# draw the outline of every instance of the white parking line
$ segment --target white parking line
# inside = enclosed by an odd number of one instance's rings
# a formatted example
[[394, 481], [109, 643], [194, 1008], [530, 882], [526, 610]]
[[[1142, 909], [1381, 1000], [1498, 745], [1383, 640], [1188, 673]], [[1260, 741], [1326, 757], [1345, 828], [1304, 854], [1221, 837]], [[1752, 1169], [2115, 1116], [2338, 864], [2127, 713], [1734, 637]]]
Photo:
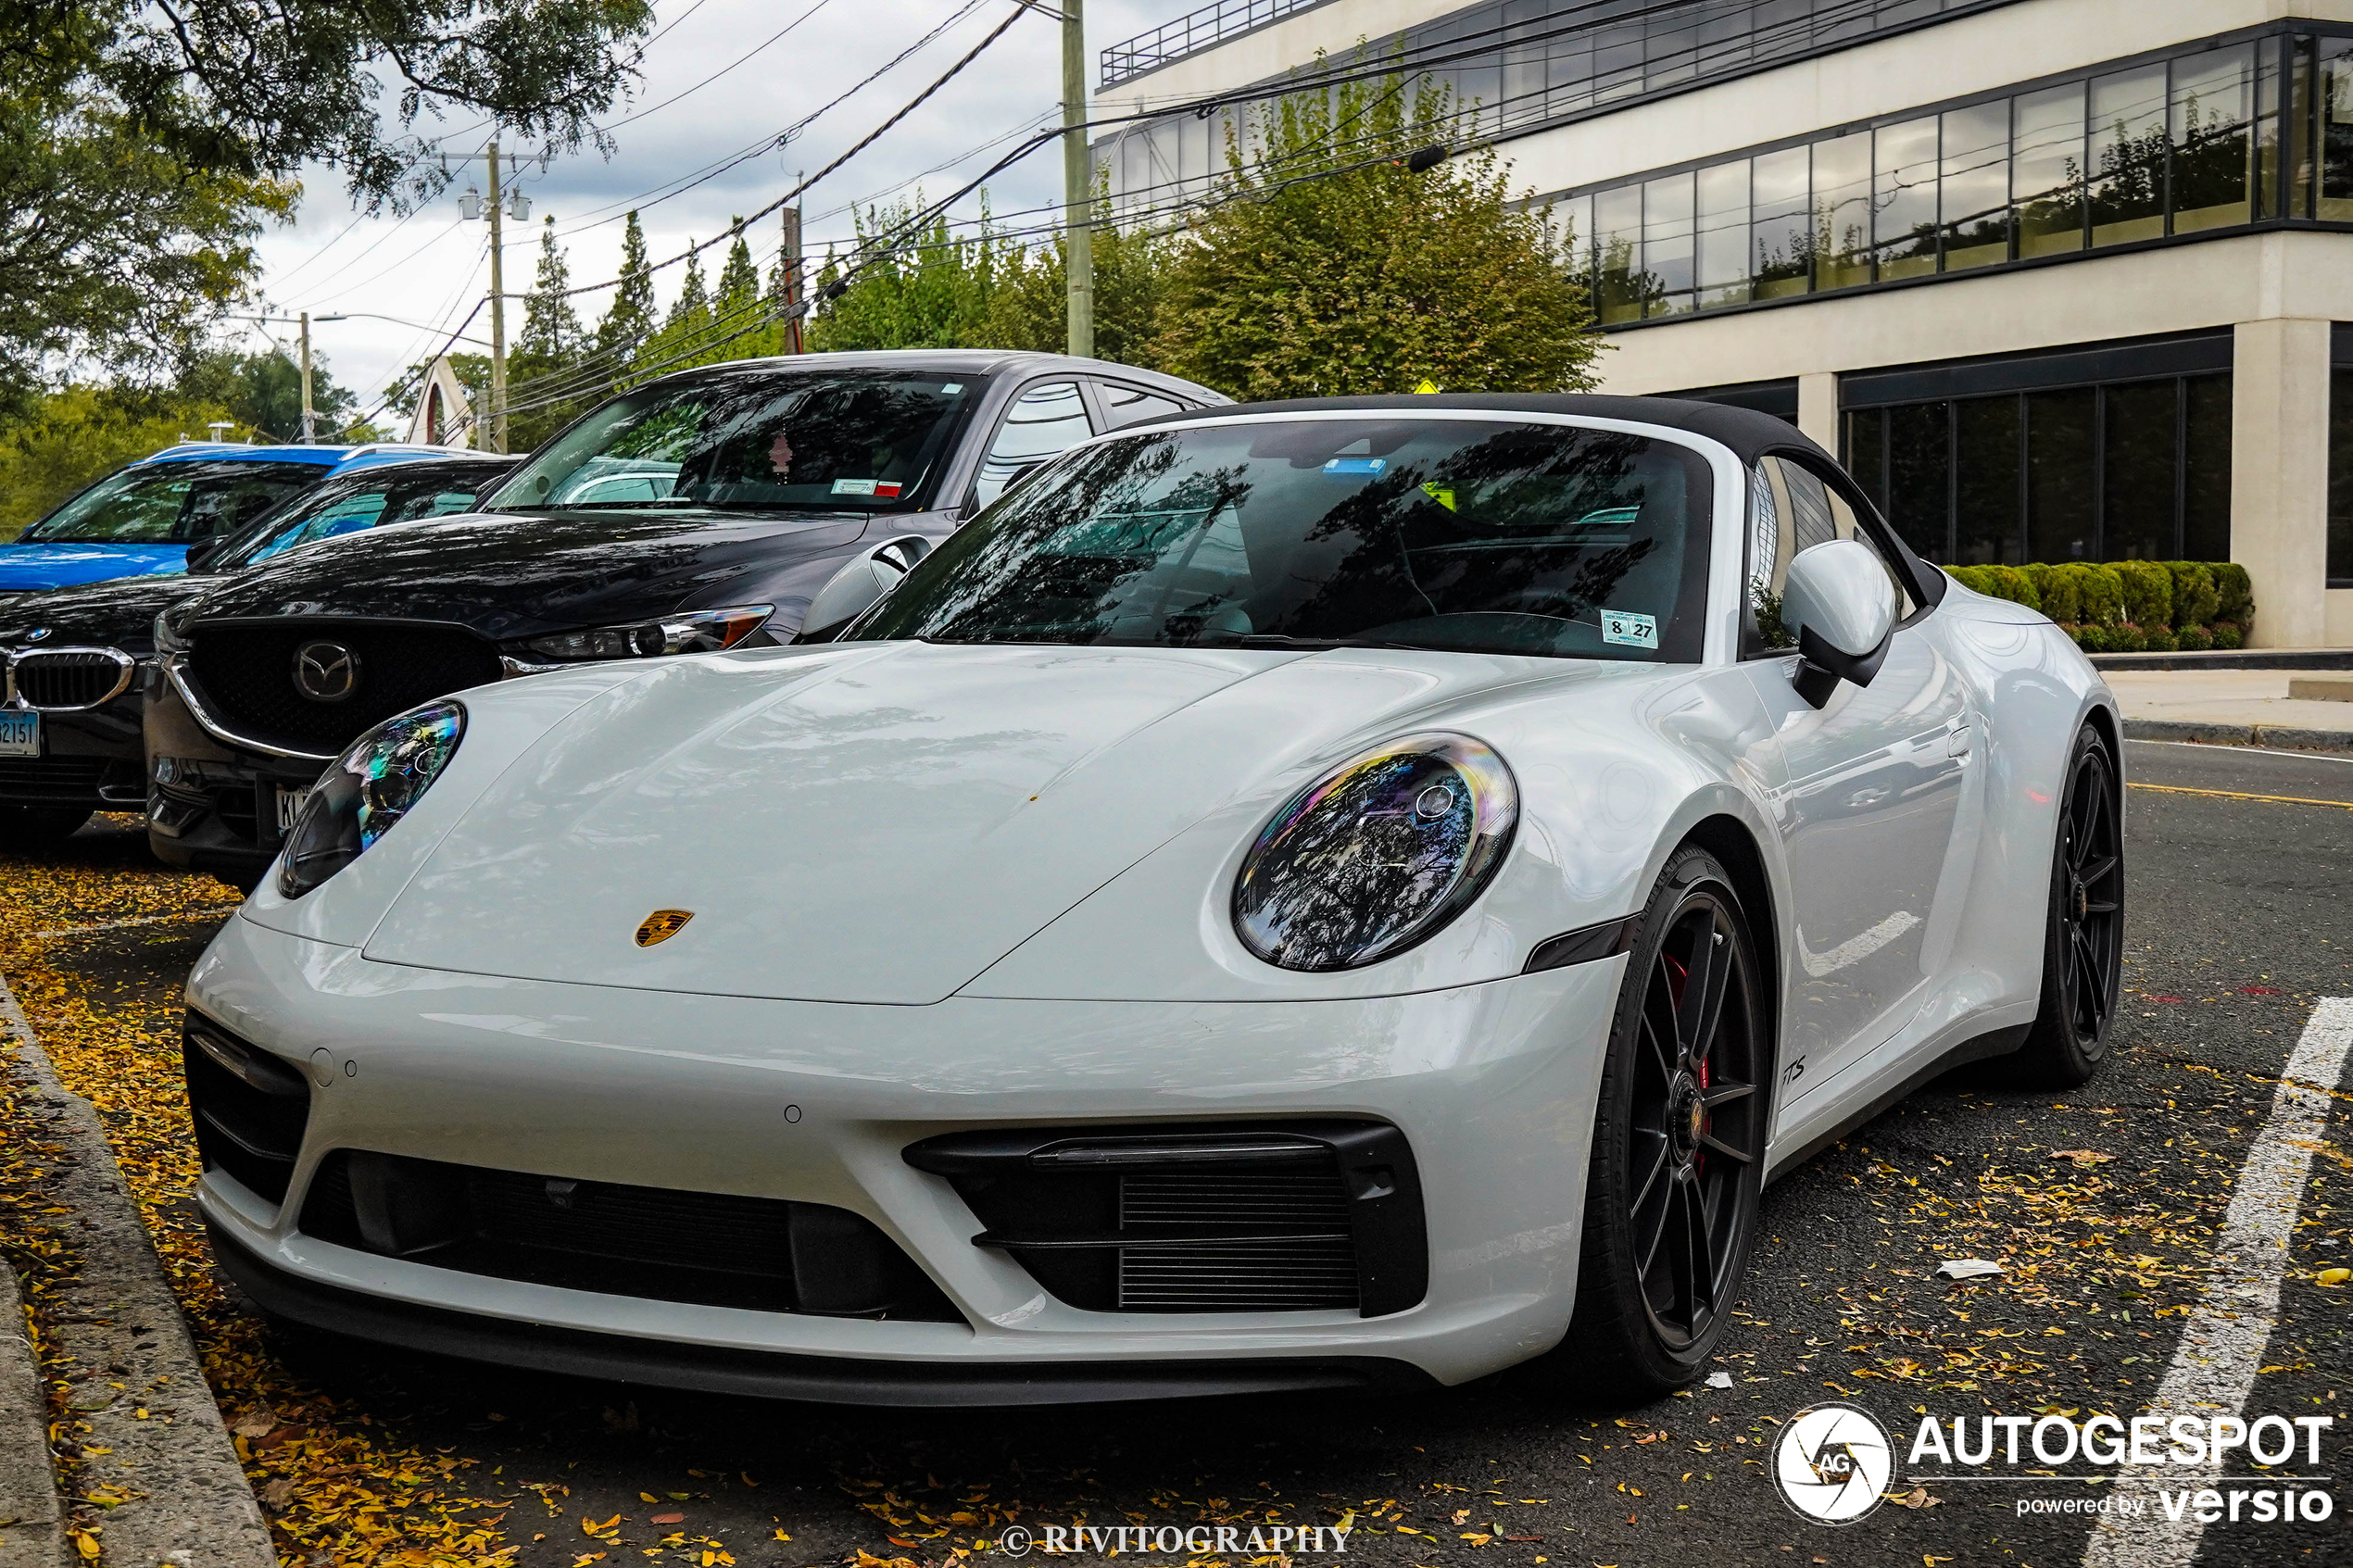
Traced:
[[[2243, 1413], [2276, 1317], [2286, 1253], [2311, 1163], [2353, 1041], [2353, 997], [2319, 1000], [2285, 1067], [2271, 1112], [2247, 1157], [2216, 1242], [2217, 1272], [2184, 1325], [2178, 1349], [2146, 1411], [2159, 1415]], [[2182, 1479], [2157, 1466], [2120, 1471], [2115, 1496], [2140, 1499], [2140, 1512], [2103, 1514], [2087, 1543], [2084, 1568], [2185, 1568], [2195, 1558], [2205, 1527], [2188, 1509], [2173, 1519], [2158, 1502], [2159, 1489], [2181, 1490]]]
[[2353, 758], [2309, 751], [2291, 751], [2211, 743], [2169, 741], [2127, 737], [2125, 744], [2134, 746], [2160, 746], [2196, 749], [2209, 753], [2236, 757], [2245, 756], [2274, 757], [2305, 761], [2333, 762], [2342, 764], [2353, 763]]

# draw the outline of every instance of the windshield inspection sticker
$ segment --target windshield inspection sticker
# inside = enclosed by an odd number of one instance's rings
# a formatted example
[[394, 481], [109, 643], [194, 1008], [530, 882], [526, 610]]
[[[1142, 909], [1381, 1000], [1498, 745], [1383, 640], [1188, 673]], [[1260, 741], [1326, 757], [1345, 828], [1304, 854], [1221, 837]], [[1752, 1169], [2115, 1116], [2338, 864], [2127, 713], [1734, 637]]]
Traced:
[[1602, 613], [1603, 639], [1604, 643], [1655, 649], [1658, 646], [1656, 623], [1654, 617], [1646, 614], [1605, 609]]
[[1327, 460], [1323, 466], [1322, 471], [1328, 475], [1352, 477], [1360, 476], [1378, 476], [1385, 470], [1386, 459], [1381, 458], [1337, 457]]
[[877, 482], [871, 479], [837, 479], [832, 484], [831, 493], [835, 495], [874, 495], [877, 490]]

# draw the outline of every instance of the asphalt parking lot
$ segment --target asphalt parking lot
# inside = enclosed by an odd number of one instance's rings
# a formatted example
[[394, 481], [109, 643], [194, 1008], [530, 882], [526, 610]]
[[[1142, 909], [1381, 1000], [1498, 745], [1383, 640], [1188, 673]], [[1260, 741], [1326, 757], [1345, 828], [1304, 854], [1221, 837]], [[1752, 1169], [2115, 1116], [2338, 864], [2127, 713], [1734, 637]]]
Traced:
[[[2084, 1089], [2051, 1094], [1948, 1079], [1906, 1100], [1768, 1192], [1759, 1245], [1720, 1366], [1731, 1382], [1633, 1411], [1593, 1411], [1516, 1374], [1416, 1399], [1320, 1397], [1011, 1412], [873, 1411], [732, 1401], [503, 1373], [269, 1329], [207, 1273], [194, 1243], [168, 1093], [125, 1090], [176, 1061], [177, 983], [229, 905], [147, 864], [128, 823], [108, 819], [44, 862], [0, 859], [0, 890], [10, 895], [9, 976], [72, 1085], [94, 1096], [135, 1168], [227, 1413], [279, 1525], [283, 1560], [324, 1563], [462, 1562], [573, 1568], [658, 1561], [787, 1567], [902, 1558], [931, 1566], [988, 1550], [1007, 1524], [1354, 1526], [1346, 1557], [1386, 1565], [2082, 1563], [2094, 1526], [2081, 1514], [2020, 1513], [2020, 1499], [2099, 1496], [2081, 1463], [1922, 1486], [1843, 1530], [1804, 1522], [1764, 1479], [1768, 1443], [1800, 1406], [1843, 1398], [1906, 1435], [1919, 1417], [2138, 1411], [2164, 1375], [2213, 1263], [2215, 1233], [2317, 997], [2353, 997], [2353, 760], [2131, 743], [2126, 987], [2115, 1060]], [[2319, 1271], [2353, 1263], [2348, 1095], [2339, 1084], [2284, 1264], [2281, 1311], [2246, 1411], [2347, 1416], [2349, 1286], [2320, 1286]], [[2353, 1530], [2327, 1523], [2213, 1524], [2197, 1548], [2201, 1564], [2353, 1562]], [[2000, 1275], [1957, 1284], [1933, 1277], [1940, 1260], [1998, 1261]], [[2330, 1432], [2315, 1472], [2330, 1476], [2344, 1434]]]

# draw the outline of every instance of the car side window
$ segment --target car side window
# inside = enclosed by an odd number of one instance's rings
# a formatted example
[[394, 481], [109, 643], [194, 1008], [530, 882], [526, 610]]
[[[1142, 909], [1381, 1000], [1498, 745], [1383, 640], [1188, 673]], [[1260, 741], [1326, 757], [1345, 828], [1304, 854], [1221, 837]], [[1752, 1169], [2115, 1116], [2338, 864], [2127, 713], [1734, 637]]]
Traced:
[[1788, 458], [1766, 457], [1750, 469], [1749, 557], [1743, 643], [1750, 658], [1793, 648], [1796, 641], [1780, 621], [1780, 602], [1791, 560], [1806, 547], [1837, 539], [1859, 539], [1878, 555], [1898, 598], [1900, 621], [1918, 608], [1902, 573], [1878, 539], [1863, 527], [1850, 503], [1816, 473]]
[[974, 485], [974, 508], [988, 506], [1021, 470], [1056, 456], [1094, 433], [1078, 383], [1065, 381], [1038, 383], [1026, 390], [1013, 401], [990, 445]]
[[1127, 425], [1184, 411], [1189, 406], [1176, 399], [1113, 382], [1098, 381], [1097, 384], [1107, 429], [1118, 429]]

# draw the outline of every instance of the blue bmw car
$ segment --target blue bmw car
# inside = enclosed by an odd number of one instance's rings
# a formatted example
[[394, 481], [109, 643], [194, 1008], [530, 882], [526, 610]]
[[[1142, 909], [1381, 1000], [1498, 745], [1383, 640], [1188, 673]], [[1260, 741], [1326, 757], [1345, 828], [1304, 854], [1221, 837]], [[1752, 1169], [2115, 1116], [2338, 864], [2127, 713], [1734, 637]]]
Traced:
[[45, 589], [127, 577], [176, 574], [185, 570], [190, 547], [233, 532], [291, 496], [332, 476], [371, 465], [440, 455], [440, 448], [395, 444], [355, 445], [242, 445], [193, 442], [176, 445], [118, 470], [83, 490], [0, 548], [0, 591]]

